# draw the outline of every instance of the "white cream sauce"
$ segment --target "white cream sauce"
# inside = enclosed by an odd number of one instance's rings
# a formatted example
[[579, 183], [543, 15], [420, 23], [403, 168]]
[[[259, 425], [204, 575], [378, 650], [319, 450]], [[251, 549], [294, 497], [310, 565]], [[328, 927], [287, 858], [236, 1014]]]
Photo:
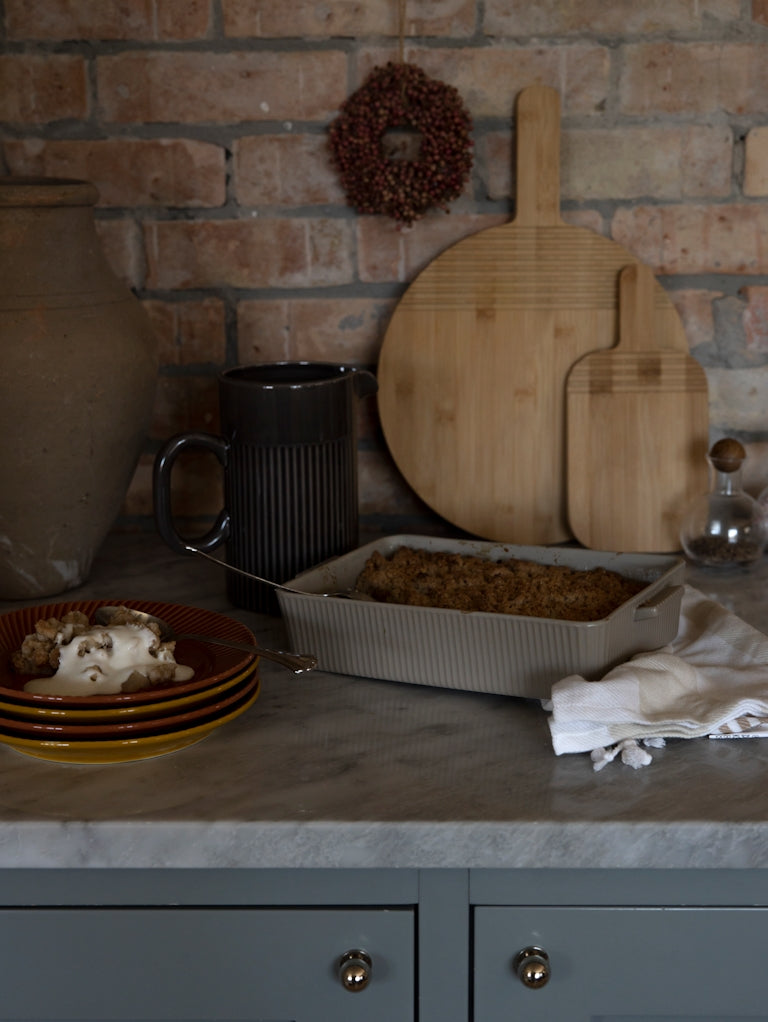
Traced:
[[[25, 692], [52, 695], [82, 696], [119, 693], [123, 684], [135, 670], [141, 674], [159, 663], [175, 663], [173, 652], [160, 644], [155, 634], [143, 625], [118, 625], [108, 628], [92, 628], [68, 642], [69, 637], [60, 632], [56, 640], [60, 650], [59, 666], [54, 676], [31, 680], [24, 685]], [[195, 672], [185, 665], [177, 665], [174, 677], [176, 682], [188, 680]]]

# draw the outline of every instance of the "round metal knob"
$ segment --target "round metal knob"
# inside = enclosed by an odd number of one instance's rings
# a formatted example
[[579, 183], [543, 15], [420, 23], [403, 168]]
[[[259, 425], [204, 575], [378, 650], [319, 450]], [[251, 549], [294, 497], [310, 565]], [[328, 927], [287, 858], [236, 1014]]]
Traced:
[[551, 972], [548, 954], [542, 948], [530, 946], [519, 951], [513, 962], [513, 969], [520, 980], [527, 988], [538, 989], [546, 985], [550, 978]]
[[340, 958], [338, 964], [338, 974], [343, 987], [350, 992], [356, 992], [364, 989], [370, 981], [372, 972], [372, 958], [363, 950], [351, 950], [344, 953]]

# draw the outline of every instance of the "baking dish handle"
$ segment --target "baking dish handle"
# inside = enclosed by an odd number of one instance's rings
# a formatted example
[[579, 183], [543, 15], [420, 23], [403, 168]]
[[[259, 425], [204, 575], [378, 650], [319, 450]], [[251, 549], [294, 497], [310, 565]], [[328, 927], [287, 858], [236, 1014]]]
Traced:
[[636, 608], [633, 621], [642, 621], [659, 616], [665, 610], [669, 603], [681, 597], [684, 589], [683, 585], [676, 585], [663, 588], [654, 594], [645, 602], [641, 604]]

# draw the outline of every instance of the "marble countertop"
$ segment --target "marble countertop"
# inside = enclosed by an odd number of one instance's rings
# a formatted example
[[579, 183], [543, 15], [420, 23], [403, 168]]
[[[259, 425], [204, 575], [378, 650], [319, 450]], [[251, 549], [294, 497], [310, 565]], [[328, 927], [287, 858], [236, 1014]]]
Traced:
[[[537, 702], [312, 672], [298, 677], [264, 661], [261, 696], [247, 712], [197, 744], [173, 754], [134, 763], [80, 766], [40, 761], [0, 745], [0, 867], [486, 867], [729, 868], [768, 867], [768, 740], [677, 741], [654, 753], [654, 763], [638, 772], [617, 762], [596, 774], [587, 755], [554, 756], [545, 714]], [[200, 559], [175, 556], [153, 535], [114, 535], [105, 544], [87, 584], [57, 599], [156, 599], [218, 610], [246, 622], [264, 645], [287, 645], [282, 620], [231, 608], [225, 595], [223, 570]], [[689, 581], [762, 630], [768, 630], [768, 561], [754, 569], [723, 572], [690, 571]], [[0, 601], [1, 613], [25, 605]]]

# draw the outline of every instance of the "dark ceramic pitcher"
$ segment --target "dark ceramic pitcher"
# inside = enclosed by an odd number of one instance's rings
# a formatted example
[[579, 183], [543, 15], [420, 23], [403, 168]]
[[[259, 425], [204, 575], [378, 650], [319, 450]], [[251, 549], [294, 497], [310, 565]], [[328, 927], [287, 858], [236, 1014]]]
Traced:
[[[158, 531], [170, 548], [182, 553], [189, 545], [207, 553], [225, 542], [227, 563], [281, 583], [309, 567], [354, 548], [358, 544], [357, 399], [375, 393], [378, 384], [372, 373], [351, 366], [317, 362], [278, 362], [239, 366], [219, 375], [219, 398], [222, 436], [200, 433], [181, 434], [169, 440], [156, 456], [154, 471], [154, 506]], [[224, 468], [224, 506], [210, 532], [195, 541], [183, 540], [174, 526], [171, 511], [171, 470], [180, 451], [191, 447], [206, 448], [215, 454]], [[228, 571], [227, 594], [233, 605], [256, 611], [277, 614], [278, 606], [271, 588]]]

